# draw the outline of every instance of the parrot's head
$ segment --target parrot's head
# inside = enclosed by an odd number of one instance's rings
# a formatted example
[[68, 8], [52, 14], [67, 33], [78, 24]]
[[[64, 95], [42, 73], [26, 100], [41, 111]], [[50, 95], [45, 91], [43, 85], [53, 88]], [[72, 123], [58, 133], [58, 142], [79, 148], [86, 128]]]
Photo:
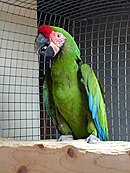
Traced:
[[79, 50], [73, 38], [68, 32], [61, 28], [54, 26], [45, 25], [41, 25], [38, 29], [38, 34], [35, 40], [34, 46], [35, 52], [39, 55], [43, 55], [52, 58], [59, 54], [64, 48], [65, 46], [66, 48], [66, 50], [72, 49], [70, 50], [73, 51], [77, 49], [79, 53]]
[[59, 53], [59, 52], [62, 48], [66, 40], [66, 37], [60, 32], [54, 31], [53, 27], [46, 25], [41, 25], [38, 29], [38, 35], [35, 40], [35, 45], [34, 43], [35, 51], [38, 53], [36, 54], [42, 55], [46, 55], [48, 57], [53, 57], [57, 54]]

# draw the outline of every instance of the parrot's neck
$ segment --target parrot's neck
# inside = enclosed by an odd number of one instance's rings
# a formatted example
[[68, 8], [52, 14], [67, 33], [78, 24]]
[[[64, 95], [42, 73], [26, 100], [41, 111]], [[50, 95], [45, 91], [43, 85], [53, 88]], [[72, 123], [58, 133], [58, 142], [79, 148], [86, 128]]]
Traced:
[[51, 69], [52, 75], [57, 76], [57, 77], [60, 76], [60, 77], [62, 76], [66, 76], [70, 74], [71, 73], [75, 73], [78, 69], [78, 64], [76, 63], [76, 59], [74, 54], [73, 51], [66, 51], [63, 49], [61, 54], [58, 55], [52, 62]]
[[77, 59], [78, 61], [82, 60], [80, 58], [80, 51], [78, 47], [73, 38], [69, 39], [67, 39], [67, 40], [64, 44], [62, 49], [58, 55], [52, 60], [52, 71], [58, 70], [61, 74], [60, 75], [64, 73], [66, 75], [67, 73], [71, 73], [78, 70], [78, 68]]

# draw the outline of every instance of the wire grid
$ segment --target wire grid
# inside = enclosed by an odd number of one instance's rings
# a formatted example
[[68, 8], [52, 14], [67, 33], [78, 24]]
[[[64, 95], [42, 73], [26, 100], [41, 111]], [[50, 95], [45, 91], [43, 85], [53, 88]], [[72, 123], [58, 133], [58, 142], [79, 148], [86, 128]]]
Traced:
[[128, 0], [94, 0], [96, 1], [90, 0], [81, 0], [83, 1], [77, 0], [54, 0], [31, 0], [1, 0], [9, 4], [14, 5], [19, 7], [23, 7], [28, 9], [41, 11], [46, 13], [55, 15], [60, 16], [74, 20], [78, 20], [85, 19], [92, 16], [104, 14], [115, 13], [119, 11], [120, 10], [124, 10], [124, 11], [128, 10], [129, 12], [130, 8], [130, 1]]
[[[44, 59], [44, 57], [37, 57], [33, 51], [33, 45], [35, 37], [37, 33], [37, 25], [46, 24], [55, 25], [63, 28], [70, 32], [74, 37], [80, 48], [82, 57], [86, 63], [90, 64], [92, 68], [96, 73], [105, 89], [106, 93], [106, 105], [109, 124], [110, 140], [130, 140], [130, 127], [128, 127], [130, 120], [129, 116], [130, 110], [129, 102], [130, 98], [130, 74], [129, 69], [130, 65], [129, 54], [129, 36], [130, 32], [129, 23], [129, 13], [127, 12], [130, 6], [130, 2], [126, 0], [112, 1], [87, 1], [89, 2], [83, 1], [79, 3], [78, 0], [73, 5], [72, 1], [57, 1], [53, 2], [50, 0], [46, 1], [22, 0], [4, 0], [1, 4], [1, 17], [0, 19], [2, 24], [0, 27], [1, 48], [0, 81], [0, 108], [0, 135], [4, 137], [12, 137], [18, 139], [24, 139], [29, 140], [40, 139], [57, 138], [58, 134], [43, 106], [42, 90], [43, 76], [49, 65], [49, 61]], [[107, 15], [103, 14], [104, 10]], [[62, 10], [58, 10], [60, 6]], [[122, 8], [122, 12], [118, 10]]]
[[26, 139], [30, 140], [35, 139], [40, 139], [40, 131], [39, 100], [39, 93], [38, 86], [39, 88], [38, 79], [38, 74], [39, 74], [37, 57], [34, 53], [34, 40], [37, 33], [37, 26], [36, 28], [37, 19], [36, 12], [31, 10], [25, 9], [11, 5], [1, 2], [0, 5], [1, 10], [0, 15], [1, 24], [0, 27], [0, 41], [1, 39], [0, 45], [1, 49], [0, 50], [0, 84], [0, 135], [3, 137], [11, 137], [17, 139]]
[[[43, 85], [43, 76], [44, 76], [46, 71], [49, 67], [50, 60], [44, 59], [43, 55], [42, 57], [41, 55], [39, 58], [39, 72], [40, 70], [39, 77], [40, 95], [40, 108], [41, 126], [41, 139], [58, 138], [59, 134], [55, 126], [53, 126], [51, 119], [48, 115], [46, 110], [45, 109], [43, 105], [43, 89], [42, 91]], [[53, 25], [58, 26], [63, 28], [69, 32], [71, 33], [73, 32], [72, 25], [73, 27], [73, 22], [70, 20], [59, 16], [53, 15], [48, 14], [43, 12], [38, 12], [38, 26], [40, 26], [42, 24]]]
[[82, 57], [83, 57], [85, 62], [91, 65], [92, 69], [96, 72], [98, 78], [104, 88], [105, 92], [105, 96], [109, 126], [110, 140], [125, 140], [130, 141], [130, 116], [129, 118], [130, 110], [130, 104], [129, 106], [130, 98], [130, 22], [128, 14], [120, 15], [109, 15], [102, 17], [96, 17], [87, 21], [83, 21], [81, 22], [75, 23], [75, 35], [76, 40], [79, 45], [81, 52]]
[[[71, 21], [62, 17], [53, 15], [49, 15], [45, 13], [36, 11], [29, 9], [23, 8], [19, 6], [12, 4], [1, 2], [0, 6], [1, 13], [0, 18], [1, 22], [0, 31], [0, 47], [1, 45], [0, 54], [0, 82], [0, 136], [7, 137], [24, 140], [33, 140], [42, 139], [57, 138], [58, 134], [55, 127], [54, 127], [43, 106], [42, 90], [43, 84], [43, 76], [48, 66], [49, 62], [45, 62], [44, 57], [37, 57], [34, 52], [34, 41], [37, 34], [37, 25], [40, 25], [42, 23], [50, 24], [54, 24], [63, 28], [64, 28], [70, 32], [69, 26], [72, 25]], [[39, 20], [36, 19], [39, 18]]]

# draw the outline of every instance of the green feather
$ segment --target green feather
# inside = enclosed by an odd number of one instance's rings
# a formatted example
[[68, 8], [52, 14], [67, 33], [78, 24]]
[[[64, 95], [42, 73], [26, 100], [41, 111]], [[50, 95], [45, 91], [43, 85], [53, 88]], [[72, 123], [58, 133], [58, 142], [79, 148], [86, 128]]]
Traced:
[[81, 138], [86, 138], [90, 133], [96, 136], [100, 135], [96, 124], [89, 106], [89, 102], [88, 95], [91, 91], [94, 103], [97, 107], [98, 113], [98, 119], [101, 129], [106, 130], [106, 137], [108, 140], [108, 128], [104, 101], [98, 81], [94, 73], [88, 65], [82, 63], [80, 56], [80, 52], [74, 40], [70, 34], [64, 30], [60, 28], [52, 26], [53, 31], [61, 32], [66, 37], [66, 41], [62, 49], [61, 53], [56, 56], [52, 61], [51, 69], [49, 75], [46, 80], [47, 81], [44, 88], [45, 90], [44, 94], [46, 105], [48, 112], [53, 118], [61, 134], [72, 134], [76, 139]]
[[[84, 81], [84, 82], [87, 86], [87, 92], [91, 92], [94, 99], [94, 104], [97, 106], [98, 110], [98, 118], [100, 126], [103, 131], [106, 131], [106, 139], [108, 139], [108, 125], [106, 115], [105, 105], [104, 100], [104, 95], [103, 97], [99, 82], [94, 73], [90, 67], [89, 65], [85, 64], [84, 63], [81, 67], [81, 71]], [[98, 132], [98, 129], [97, 130]]]

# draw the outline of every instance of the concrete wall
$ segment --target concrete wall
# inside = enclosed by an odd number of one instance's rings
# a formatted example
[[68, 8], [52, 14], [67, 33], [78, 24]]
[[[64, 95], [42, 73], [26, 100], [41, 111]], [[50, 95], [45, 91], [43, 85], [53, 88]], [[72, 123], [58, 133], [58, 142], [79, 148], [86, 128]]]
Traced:
[[37, 15], [36, 11], [18, 7], [16, 6], [10, 5], [0, 2], [0, 11], [1, 9], [0, 16], [0, 136], [5, 137], [12, 137], [18, 139], [39, 139], [40, 131], [40, 121], [39, 98], [39, 82], [38, 77], [39, 73], [38, 68], [38, 57], [34, 53], [34, 41], [37, 31], [36, 27], [37, 23]]

